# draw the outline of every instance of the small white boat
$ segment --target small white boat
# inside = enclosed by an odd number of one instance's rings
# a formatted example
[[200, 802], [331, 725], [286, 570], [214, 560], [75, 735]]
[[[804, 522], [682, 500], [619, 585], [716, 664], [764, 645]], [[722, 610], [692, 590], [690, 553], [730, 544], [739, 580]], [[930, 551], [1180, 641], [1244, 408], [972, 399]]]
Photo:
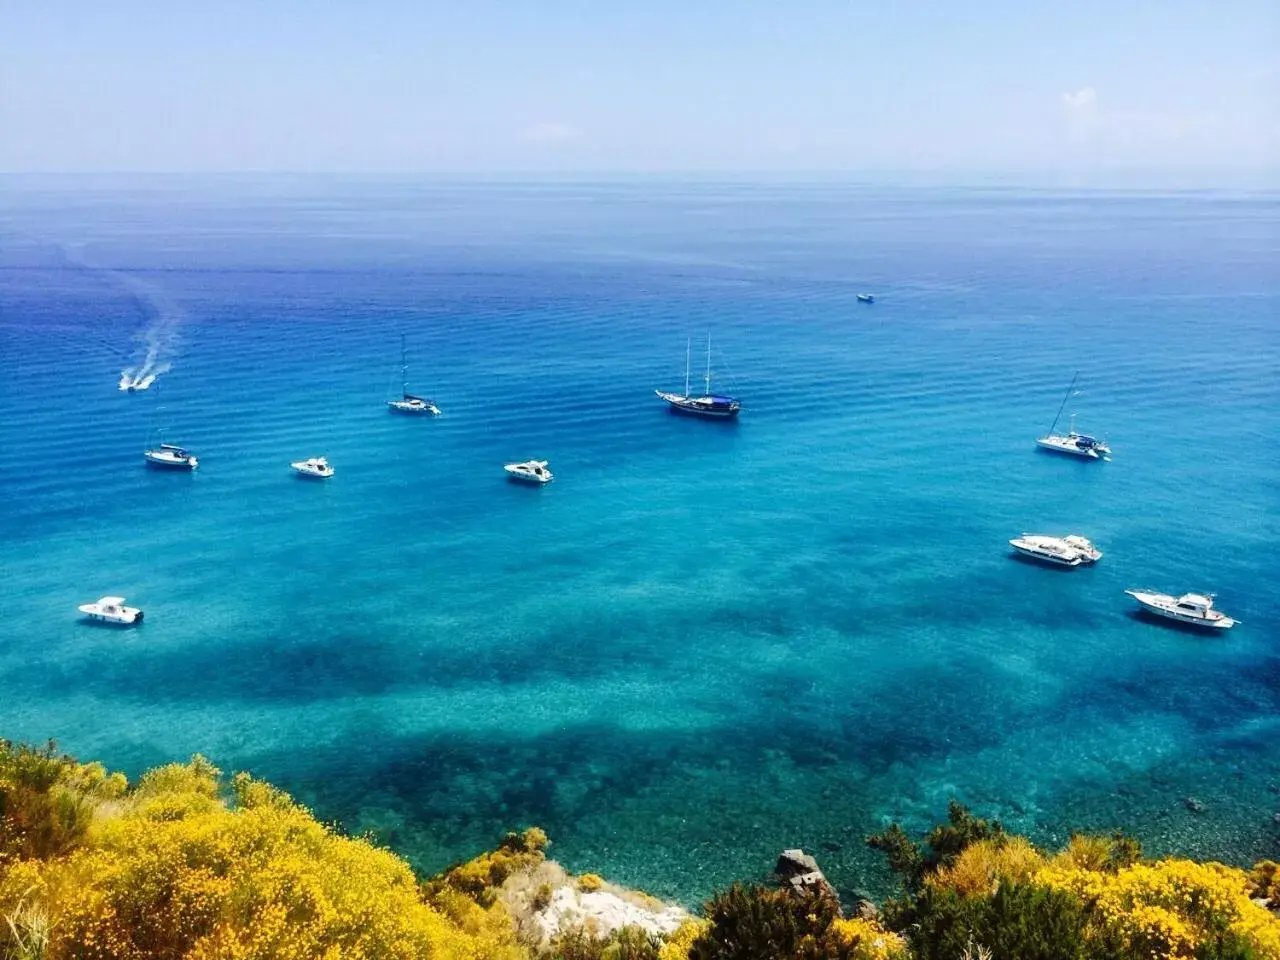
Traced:
[[125, 606], [125, 598], [109, 596], [100, 598], [97, 602], [80, 605], [78, 610], [92, 620], [121, 625], [131, 625], [141, 622], [143, 618], [143, 611], [137, 608]]
[[1151, 591], [1128, 589], [1126, 593], [1134, 598], [1146, 611], [1158, 616], [1194, 626], [1226, 631], [1240, 621], [1238, 621], [1213, 608], [1214, 595], [1189, 593], [1178, 597]]
[[530, 460], [525, 462], [508, 464], [503, 467], [510, 479], [528, 483], [543, 484], [550, 482], [555, 478], [548, 467], [547, 461]]
[[1069, 428], [1067, 434], [1058, 434], [1054, 431], [1068, 400], [1075, 394], [1075, 386], [1079, 375], [1077, 372], [1070, 384], [1048, 433], [1036, 441], [1038, 447], [1047, 451], [1064, 454], [1095, 460], [1110, 460], [1111, 450], [1106, 443], [1094, 437], [1076, 432], [1074, 428], [1075, 414], [1071, 415]]
[[1075, 535], [1062, 538], [1050, 536], [1024, 533], [1021, 537], [1010, 540], [1010, 545], [1020, 554], [1048, 563], [1072, 567], [1095, 562], [1103, 555], [1086, 538]]
[[198, 466], [198, 458], [182, 447], [170, 444], [162, 444], [158, 446], [144, 451], [144, 458], [149, 465], [170, 469], [185, 470], [195, 470]]
[[405, 338], [402, 334], [401, 393], [400, 397], [387, 400], [387, 406], [391, 412], [437, 416], [442, 412], [432, 400], [408, 393], [406, 346]]
[[294, 462], [290, 465], [294, 471], [301, 476], [322, 479], [332, 477], [335, 469], [330, 465], [325, 457], [313, 457], [298, 462]]
[[860, 293], [856, 295], [856, 299], [858, 302], [871, 304], [875, 302], [875, 296], [867, 293]]

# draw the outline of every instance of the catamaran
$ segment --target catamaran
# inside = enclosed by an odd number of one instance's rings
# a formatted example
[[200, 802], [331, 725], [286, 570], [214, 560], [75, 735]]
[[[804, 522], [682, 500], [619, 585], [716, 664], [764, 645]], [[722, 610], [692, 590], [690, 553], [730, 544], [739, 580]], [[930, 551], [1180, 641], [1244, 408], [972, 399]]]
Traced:
[[704, 378], [704, 393], [698, 397], [690, 394], [691, 337], [687, 342], [685, 387], [683, 394], [655, 390], [655, 394], [669, 405], [672, 411], [710, 418], [724, 419], [737, 417], [741, 408], [740, 402], [736, 398], [711, 394], [711, 337], [708, 333], [706, 367]]
[[387, 400], [388, 409], [392, 412], [412, 414], [422, 414], [436, 416], [441, 412], [437, 405], [432, 400], [408, 393], [406, 349], [405, 338], [402, 334], [401, 367], [401, 397]]
[[1097, 460], [1110, 460], [1111, 450], [1106, 443], [1091, 436], [1077, 433], [1074, 426], [1075, 414], [1071, 414], [1069, 430], [1066, 434], [1058, 434], [1054, 432], [1067, 403], [1073, 393], [1079, 375], [1077, 371], [1069, 386], [1048, 433], [1036, 441], [1039, 448], [1053, 452]]

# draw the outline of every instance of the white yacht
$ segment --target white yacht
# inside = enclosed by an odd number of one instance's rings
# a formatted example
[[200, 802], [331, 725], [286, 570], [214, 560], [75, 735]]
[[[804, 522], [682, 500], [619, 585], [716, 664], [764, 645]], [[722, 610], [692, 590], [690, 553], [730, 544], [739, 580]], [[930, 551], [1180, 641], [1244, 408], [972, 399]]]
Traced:
[[1096, 562], [1102, 555], [1087, 538], [1076, 535], [1072, 535], [1062, 538], [1051, 536], [1024, 533], [1021, 537], [1010, 540], [1010, 545], [1019, 553], [1034, 559], [1054, 564], [1073, 567]]
[[554, 479], [552, 472], [548, 468], [547, 461], [530, 460], [525, 462], [508, 464], [503, 467], [510, 479], [528, 483], [545, 484]]
[[1075, 387], [1079, 374], [1077, 373], [1072, 381], [1047, 434], [1036, 441], [1039, 448], [1050, 451], [1095, 460], [1110, 460], [1111, 450], [1106, 443], [1094, 437], [1079, 433], [1074, 429], [1075, 415], [1071, 415], [1068, 432], [1064, 434], [1054, 433], [1055, 429], [1068, 400], [1075, 394]]
[[80, 605], [77, 609], [89, 619], [119, 625], [131, 625], [141, 622], [143, 618], [143, 611], [137, 608], [125, 606], [125, 598], [109, 596], [100, 598], [97, 602]]
[[323, 479], [334, 476], [334, 468], [330, 465], [325, 457], [313, 457], [305, 460], [291, 463], [291, 467], [300, 476]]
[[1240, 622], [1213, 608], [1214, 595], [1189, 593], [1178, 597], [1151, 591], [1128, 589], [1126, 593], [1134, 598], [1146, 611], [1158, 616], [1194, 626], [1225, 630]]
[[401, 381], [401, 396], [387, 400], [388, 409], [392, 412], [438, 416], [441, 412], [437, 405], [432, 400], [408, 393], [406, 349], [404, 336], [402, 336]]
[[198, 466], [198, 458], [182, 447], [163, 443], [156, 447], [144, 450], [144, 458], [148, 464], [163, 468], [179, 470], [195, 470]]

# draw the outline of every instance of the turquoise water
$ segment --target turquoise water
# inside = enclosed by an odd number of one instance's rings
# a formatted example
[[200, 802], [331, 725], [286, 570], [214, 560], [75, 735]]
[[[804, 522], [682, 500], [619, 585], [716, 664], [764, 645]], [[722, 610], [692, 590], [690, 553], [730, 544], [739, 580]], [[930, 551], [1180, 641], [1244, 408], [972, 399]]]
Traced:
[[[350, 830], [371, 830], [427, 870], [481, 850], [508, 828], [543, 824], [565, 864], [691, 901], [731, 879], [763, 875], [782, 846], [809, 847], [840, 886], [879, 889], [886, 878], [861, 838], [894, 817], [921, 830], [955, 797], [1049, 843], [1073, 828], [1126, 829], [1161, 850], [1241, 862], [1280, 851], [1280, 658], [1276, 643], [1280, 530], [1280, 243], [1276, 195], [1118, 194], [695, 183], [516, 184], [166, 179], [151, 181], [10, 180], [0, 221], [0, 560], [6, 619], [0, 638], [0, 736], [58, 742], [130, 772], [197, 752], [274, 780]], [[670, 417], [651, 390], [681, 386], [686, 338], [714, 333], [717, 385], [744, 400], [738, 424]], [[1214, 590], [1241, 627], [1206, 639], [1134, 618], [1125, 586]], [[1085, 533], [1107, 553], [1096, 568], [1064, 572], [1011, 560], [1005, 540], [1025, 530]], [[1112, 442], [1113, 463], [1080, 463], [1034, 451], [1077, 369], [1079, 426]], [[412, 386], [441, 403], [439, 420], [389, 416], [382, 403], [396, 384], [400, 333], [409, 336]], [[142, 628], [126, 633], [78, 623], [76, 604], [119, 592], [148, 611]], [[202, 457], [194, 476], [148, 472], [139, 456], [153, 426]], [[504, 483], [503, 461], [546, 457], [558, 479], [544, 490]], [[121, 367], [137, 365], [151, 343], [161, 392], [118, 393]], [[338, 469], [327, 484], [295, 480], [287, 463], [323, 453]]]

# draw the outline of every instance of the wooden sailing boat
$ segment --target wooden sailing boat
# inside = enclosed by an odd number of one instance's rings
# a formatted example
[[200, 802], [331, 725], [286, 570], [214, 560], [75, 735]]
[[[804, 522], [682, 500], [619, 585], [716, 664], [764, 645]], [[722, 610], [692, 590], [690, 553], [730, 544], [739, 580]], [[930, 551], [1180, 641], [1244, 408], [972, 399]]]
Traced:
[[736, 418], [741, 408], [740, 401], [735, 398], [711, 393], [711, 337], [708, 333], [707, 343], [706, 366], [704, 377], [704, 393], [698, 397], [690, 394], [691, 337], [687, 342], [685, 387], [683, 394], [654, 390], [657, 396], [669, 404], [670, 409], [675, 412], [716, 419]]

